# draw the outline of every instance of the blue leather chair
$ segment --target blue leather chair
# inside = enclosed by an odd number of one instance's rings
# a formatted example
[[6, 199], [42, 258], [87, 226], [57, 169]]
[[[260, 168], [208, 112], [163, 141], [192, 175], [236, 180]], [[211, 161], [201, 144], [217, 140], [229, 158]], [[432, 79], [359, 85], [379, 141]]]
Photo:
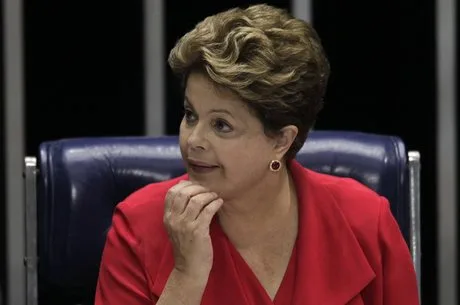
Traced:
[[[101, 255], [114, 208], [121, 201], [131, 193], [147, 184], [171, 178], [184, 173], [176, 136], [156, 138], [141, 137], [68, 139], [42, 143], [37, 157], [26, 157], [25, 170], [27, 232], [26, 241], [27, 305], [61, 305], [92, 304]], [[404, 143], [397, 137], [349, 132], [313, 131], [297, 158], [304, 166], [320, 172], [356, 179], [389, 199], [392, 210], [411, 250], [418, 275], [420, 275], [419, 194], [419, 156], [417, 152], [406, 152]]]

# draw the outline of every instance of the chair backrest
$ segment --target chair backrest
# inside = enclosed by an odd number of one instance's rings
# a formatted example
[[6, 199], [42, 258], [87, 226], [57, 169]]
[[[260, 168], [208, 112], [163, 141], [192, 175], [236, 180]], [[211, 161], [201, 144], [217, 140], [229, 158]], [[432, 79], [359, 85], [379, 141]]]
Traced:
[[[38, 171], [37, 195], [38, 231], [38, 254], [39, 258], [38, 277], [40, 304], [52, 305], [57, 304], [92, 304], [98, 273], [99, 264], [108, 228], [109, 228], [114, 207], [132, 192], [150, 183], [167, 179], [183, 174], [184, 170], [176, 136], [156, 138], [138, 137], [116, 138], [97, 138], [69, 139], [43, 143], [40, 147], [37, 159]], [[410, 220], [409, 207], [406, 151], [403, 142], [397, 137], [349, 132], [315, 131], [310, 136], [297, 158], [303, 165], [317, 171], [334, 175], [354, 178], [389, 199], [392, 210], [407, 241]]]

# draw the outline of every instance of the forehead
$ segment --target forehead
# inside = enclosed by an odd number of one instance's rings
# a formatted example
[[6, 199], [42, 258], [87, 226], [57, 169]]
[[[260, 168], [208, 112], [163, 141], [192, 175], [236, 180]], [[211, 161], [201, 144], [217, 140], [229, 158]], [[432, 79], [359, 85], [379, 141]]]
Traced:
[[226, 109], [231, 111], [240, 112], [242, 111], [247, 112], [249, 110], [243, 101], [233, 92], [217, 85], [205, 75], [201, 73], [192, 73], [188, 78], [185, 91], [185, 97], [194, 107], [198, 108], [217, 107]]

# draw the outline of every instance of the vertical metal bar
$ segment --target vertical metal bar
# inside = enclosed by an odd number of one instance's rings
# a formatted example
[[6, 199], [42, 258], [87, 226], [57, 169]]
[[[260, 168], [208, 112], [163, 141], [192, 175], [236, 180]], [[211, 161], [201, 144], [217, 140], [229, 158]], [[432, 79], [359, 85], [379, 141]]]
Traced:
[[145, 134], [148, 136], [162, 136], [165, 132], [165, 121], [166, 114], [164, 108], [165, 101], [164, 74], [164, 68], [166, 59], [164, 55], [164, 26], [163, 21], [164, 17], [163, 0], [144, 0], [144, 20], [145, 70], [145, 105], [144, 109], [145, 117]]
[[[313, 0], [291, 0], [291, 14], [295, 17], [313, 24]], [[311, 132], [315, 129], [313, 125], [310, 130], [310, 132]]]
[[313, 20], [313, 8], [312, 4], [313, 0], [292, 0], [291, 3], [291, 11], [293, 16], [308, 22], [312, 22]]
[[24, 207], [23, 203], [24, 191], [22, 176], [24, 151], [24, 103], [23, 64], [23, 0], [4, 0], [3, 21], [4, 40], [5, 86], [5, 129], [6, 185], [6, 191], [7, 269], [7, 303], [13, 305], [25, 305], [25, 271], [23, 263], [24, 251]]
[[410, 244], [413, 261], [416, 272], [419, 291], [419, 297], [421, 297], [420, 293], [421, 283], [421, 254], [420, 217], [420, 178], [421, 164], [419, 151], [411, 151], [408, 153], [409, 165], [409, 173], [410, 195], [410, 215], [411, 219], [410, 230]]
[[37, 274], [38, 270], [37, 245], [37, 206], [36, 183], [36, 166], [37, 162], [35, 157], [25, 157], [25, 164], [24, 176], [25, 180], [25, 219], [26, 241], [26, 246], [24, 262], [26, 269], [26, 277], [27, 305], [38, 305], [38, 289]]
[[457, 287], [457, 212], [456, 206], [457, 202], [457, 167], [456, 100], [456, 35], [455, 31], [456, 13], [456, 0], [436, 0], [437, 74], [437, 174], [437, 196], [438, 218], [438, 304], [445, 305], [458, 304]]

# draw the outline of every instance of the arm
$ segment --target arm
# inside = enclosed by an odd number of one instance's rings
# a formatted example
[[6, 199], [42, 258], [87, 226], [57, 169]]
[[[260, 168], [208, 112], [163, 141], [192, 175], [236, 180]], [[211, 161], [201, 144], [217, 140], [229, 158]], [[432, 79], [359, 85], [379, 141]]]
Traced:
[[174, 269], [170, 275], [167, 282], [165, 287], [156, 305], [200, 305], [207, 281], [207, 277], [189, 277], [185, 275], [179, 271]]
[[390, 210], [388, 201], [382, 198], [382, 202], [379, 222], [379, 239], [382, 257], [383, 279], [383, 304], [388, 305], [404, 305], [408, 304], [415, 305], [419, 304], [419, 300], [416, 276], [415, 271], [410, 253], [406, 243], [400, 231], [399, 227]]
[[[151, 293], [148, 277], [144, 268], [138, 236], [133, 231], [132, 224], [120, 204], [115, 210], [111, 227], [108, 234], [102, 258], [96, 292], [95, 305], [170, 305], [200, 305], [210, 272], [197, 272], [188, 274], [175, 268], [171, 273], [159, 299]], [[209, 224], [212, 217], [220, 206], [219, 201], [214, 200], [203, 209], [197, 223], [201, 223], [200, 230], [193, 230], [194, 233], [209, 239], [208, 243], [211, 247], [209, 236]], [[185, 240], [192, 240], [188, 236]], [[190, 252], [184, 250], [186, 255]], [[197, 205], [194, 209], [199, 210]]]
[[95, 305], [123, 305], [127, 304], [134, 305], [151, 305], [156, 303], [150, 297], [147, 279], [144, 272], [142, 262], [139, 255], [139, 244], [126, 217], [121, 208], [117, 207], [114, 214], [112, 225], [108, 233], [100, 267], [95, 299]]

